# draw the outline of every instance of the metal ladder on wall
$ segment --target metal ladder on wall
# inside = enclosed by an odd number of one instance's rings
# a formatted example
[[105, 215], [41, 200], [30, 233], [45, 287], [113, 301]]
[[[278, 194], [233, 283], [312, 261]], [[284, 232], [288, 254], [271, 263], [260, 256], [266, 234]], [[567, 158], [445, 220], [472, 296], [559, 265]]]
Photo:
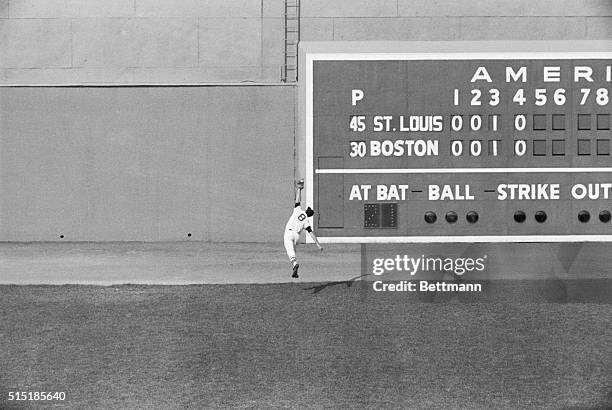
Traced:
[[284, 0], [285, 10], [284, 16], [285, 22], [284, 57], [284, 66], [282, 67], [281, 80], [284, 82], [297, 82], [298, 76], [298, 46], [300, 38], [300, 0]]

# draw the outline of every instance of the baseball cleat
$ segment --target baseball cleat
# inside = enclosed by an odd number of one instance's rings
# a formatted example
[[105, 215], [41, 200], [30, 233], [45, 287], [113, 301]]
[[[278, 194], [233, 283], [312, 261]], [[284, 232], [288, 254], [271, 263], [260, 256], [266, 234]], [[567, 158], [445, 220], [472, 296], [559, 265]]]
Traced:
[[299, 278], [298, 272], [299, 264], [295, 264], [293, 267], [292, 278]]

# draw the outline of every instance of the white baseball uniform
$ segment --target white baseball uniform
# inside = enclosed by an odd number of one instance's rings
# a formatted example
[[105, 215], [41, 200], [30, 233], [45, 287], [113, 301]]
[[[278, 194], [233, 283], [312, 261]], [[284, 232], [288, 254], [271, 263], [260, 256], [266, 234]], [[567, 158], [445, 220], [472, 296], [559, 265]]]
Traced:
[[295, 247], [299, 239], [300, 232], [305, 229], [310, 232], [311, 228], [305, 211], [297, 204], [293, 212], [286, 225], [284, 235], [284, 243], [288, 257], [292, 262], [296, 260]]

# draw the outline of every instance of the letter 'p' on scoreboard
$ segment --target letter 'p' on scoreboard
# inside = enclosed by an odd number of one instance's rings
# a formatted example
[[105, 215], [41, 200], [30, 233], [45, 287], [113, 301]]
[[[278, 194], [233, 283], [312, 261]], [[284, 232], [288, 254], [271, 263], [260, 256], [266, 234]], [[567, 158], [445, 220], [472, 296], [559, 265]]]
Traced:
[[378, 43], [304, 42], [300, 44], [298, 163], [306, 182], [306, 202], [315, 209], [314, 228], [322, 242], [563, 242], [612, 240], [612, 42], [578, 41], [574, 42], [387, 42]]

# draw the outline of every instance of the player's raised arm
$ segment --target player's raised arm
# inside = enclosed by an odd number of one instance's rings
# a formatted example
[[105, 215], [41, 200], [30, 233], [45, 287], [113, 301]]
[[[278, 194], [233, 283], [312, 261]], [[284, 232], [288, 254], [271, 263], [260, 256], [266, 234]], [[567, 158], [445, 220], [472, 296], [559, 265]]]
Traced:
[[295, 203], [294, 207], [296, 207], [300, 206], [301, 200], [301, 192], [304, 187], [304, 180], [302, 179], [298, 180], [295, 185], [296, 186]]

